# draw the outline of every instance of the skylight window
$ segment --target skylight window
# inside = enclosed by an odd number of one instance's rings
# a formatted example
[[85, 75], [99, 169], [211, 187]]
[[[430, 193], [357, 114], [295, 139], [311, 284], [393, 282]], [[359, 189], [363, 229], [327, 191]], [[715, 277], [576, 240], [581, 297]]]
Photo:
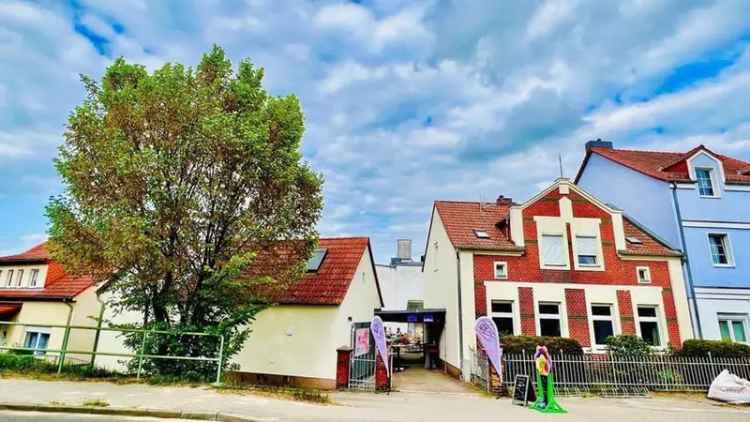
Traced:
[[640, 244], [644, 243], [638, 238], [634, 237], [626, 237], [627, 242], [631, 243], [632, 244]]
[[490, 236], [488, 232], [484, 230], [475, 229], [473, 230], [476, 237], [482, 239], [490, 239]]
[[307, 272], [317, 272], [319, 269], [327, 253], [327, 249], [323, 248], [315, 250], [310, 258], [307, 263]]

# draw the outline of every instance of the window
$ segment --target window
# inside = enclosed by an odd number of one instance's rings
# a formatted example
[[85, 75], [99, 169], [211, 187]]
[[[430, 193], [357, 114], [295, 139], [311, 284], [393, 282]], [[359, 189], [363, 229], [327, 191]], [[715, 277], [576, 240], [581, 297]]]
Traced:
[[490, 239], [490, 236], [488, 232], [484, 230], [474, 229], [473, 231], [476, 237], [482, 239]]
[[601, 346], [606, 345], [606, 339], [609, 337], [614, 335], [614, 325], [612, 315], [612, 305], [605, 304], [591, 305], [591, 315], [594, 337], [594, 345]]
[[22, 286], [23, 280], [24, 270], [18, 270], [17, 273], [16, 280], [16, 284], [14, 284], [18, 287], [20, 287]]
[[14, 270], [10, 269], [12, 270], [8, 270], [8, 271], [6, 279], [6, 285], [7, 287], [11, 287], [13, 278]]
[[629, 236], [625, 238], [627, 242], [633, 244], [639, 244], [637, 245], [643, 244], [642, 240], [636, 237]]
[[719, 314], [719, 325], [721, 337], [722, 340], [744, 343], [748, 343], [747, 332], [747, 327], [746, 323], [747, 319], [747, 315], [726, 315]]
[[725, 234], [717, 234], [713, 233], [708, 235], [712, 259], [714, 266], [732, 266], [732, 259], [728, 236]]
[[514, 335], [514, 326], [513, 301], [491, 301], [491, 316], [497, 327], [498, 331], [501, 336], [506, 335]]
[[27, 330], [24, 345], [24, 347], [29, 348], [36, 349], [40, 349], [33, 352], [35, 356], [42, 356], [47, 352], [43, 351], [46, 350], [49, 342], [50, 335], [48, 332], [36, 331]]
[[651, 279], [650, 268], [648, 267], [638, 267], [636, 268], [637, 274], [637, 279], [638, 283], [645, 284], [649, 284], [651, 283]]
[[712, 177], [712, 170], [704, 168], [697, 168], [696, 171], [696, 177], [700, 196], [706, 196], [710, 197], [715, 196], [715, 192]]
[[566, 262], [564, 253], [563, 236], [561, 235], [542, 235], [542, 243], [541, 247], [542, 257], [542, 266], [565, 266]]
[[578, 264], [582, 266], [599, 266], [598, 258], [599, 249], [597, 237], [592, 236], [576, 236], [576, 249]]
[[505, 262], [495, 262], [494, 265], [494, 278], [497, 279], [507, 279], [508, 275], [507, 270], [507, 263]]
[[39, 271], [38, 269], [32, 269], [31, 271], [29, 283], [29, 287], [37, 287], [38, 283]]
[[657, 313], [657, 306], [638, 306], [637, 310], [640, 332], [642, 339], [648, 344], [652, 346], [660, 346], [661, 342], [659, 332], [659, 327]]
[[408, 301], [407, 302], [407, 310], [412, 311], [420, 311], [424, 309], [424, 305], [423, 301], [419, 300], [410, 300]]
[[561, 328], [559, 303], [539, 303], [538, 307], [540, 334], [542, 336], [561, 337]]
[[308, 261], [307, 266], [307, 272], [317, 272], [322, 264], [323, 261], [327, 253], [327, 249], [323, 248], [319, 249], [316, 249]]

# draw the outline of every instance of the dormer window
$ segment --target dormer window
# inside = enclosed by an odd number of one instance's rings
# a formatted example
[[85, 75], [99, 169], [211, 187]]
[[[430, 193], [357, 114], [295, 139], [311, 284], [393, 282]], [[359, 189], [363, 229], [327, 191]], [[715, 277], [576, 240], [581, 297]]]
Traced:
[[473, 231], [476, 237], [480, 239], [490, 239], [490, 236], [488, 232], [484, 230], [474, 229]]
[[22, 269], [17, 271], [16, 282], [16, 287], [21, 287], [23, 282], [24, 270], [23, 271]]
[[699, 195], [706, 197], [713, 197], [717, 195], [715, 195], [716, 189], [713, 178], [712, 169], [708, 168], [696, 168], [695, 172], [699, 191]]
[[31, 271], [29, 283], [29, 287], [33, 288], [38, 287], [39, 270], [37, 269], [32, 269]]
[[9, 269], [7, 273], [5, 284], [7, 287], [11, 287], [13, 279], [14, 271], [13, 269]]

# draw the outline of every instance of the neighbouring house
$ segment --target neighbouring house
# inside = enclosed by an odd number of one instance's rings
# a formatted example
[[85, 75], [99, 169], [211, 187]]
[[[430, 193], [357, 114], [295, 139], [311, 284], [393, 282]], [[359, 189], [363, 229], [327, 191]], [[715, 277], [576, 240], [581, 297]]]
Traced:
[[[318, 247], [307, 263], [307, 269], [302, 278], [282, 290], [261, 293], [272, 305], [258, 313], [250, 328], [251, 332], [241, 351], [229, 359], [230, 375], [234, 380], [246, 383], [284, 385], [325, 389], [333, 389], [336, 385], [337, 349], [343, 346], [352, 346], [354, 327], [369, 325], [376, 309], [383, 306], [369, 238], [365, 237], [346, 238], [321, 238]], [[285, 270], [281, 264], [272, 266], [262, 251], [247, 273], [254, 276], [283, 274]], [[109, 353], [125, 350], [120, 333], [102, 332], [98, 350]], [[105, 313], [105, 320], [118, 324], [129, 323], [142, 325], [143, 319], [141, 313], [130, 311], [116, 314], [109, 308]], [[124, 372], [127, 362], [121, 358], [103, 356], [97, 358], [96, 365]], [[113, 298], [109, 292], [102, 292], [103, 300], [109, 301]], [[290, 264], [297, 262], [290, 258]]]
[[558, 179], [554, 184], [526, 202], [518, 205], [502, 195], [495, 203], [438, 201], [434, 204], [425, 255], [425, 306], [446, 309], [445, 324], [440, 340], [440, 357], [449, 373], [468, 379], [476, 346], [474, 323], [477, 317], [487, 315], [493, 318], [501, 334], [559, 336], [574, 338], [589, 352], [602, 351], [608, 336], [622, 334], [638, 335], [656, 348], [664, 348], [669, 344], [680, 345], [684, 339], [693, 338], [681, 266], [681, 254], [614, 208], [587, 193], [566, 179]]
[[[376, 269], [384, 303], [383, 310], [388, 311], [400, 310], [419, 311], [424, 309], [424, 275], [421, 261], [415, 261], [412, 257], [412, 241], [408, 239], [398, 239], [396, 256], [392, 257], [389, 264], [376, 264]], [[387, 322], [386, 327], [392, 332], [398, 331], [422, 338], [422, 325], [414, 322], [401, 323], [397, 322]]]
[[[94, 280], [90, 277], [77, 277], [67, 274], [61, 265], [49, 257], [45, 242], [19, 254], [0, 257], [0, 320], [25, 325], [0, 325], [0, 342], [5, 347], [21, 347], [39, 349], [60, 350], [63, 344], [65, 329], [54, 325], [95, 326], [101, 307], [96, 295]], [[88, 351], [92, 350], [95, 336], [95, 330], [72, 329], [69, 335], [68, 350]], [[66, 362], [79, 363], [91, 361], [90, 355], [74, 354], [66, 354]], [[58, 359], [58, 353], [39, 350], [34, 354], [54, 360]]]
[[308, 262], [307, 272], [302, 279], [271, 298], [275, 305], [259, 313], [252, 325], [252, 332], [243, 349], [231, 359], [233, 372], [244, 381], [254, 383], [290, 384], [294, 386], [333, 389], [336, 385], [337, 349], [342, 346], [352, 346], [353, 329], [358, 325], [369, 324], [373, 317], [375, 309], [384, 306], [369, 240], [366, 236], [350, 238], [321, 238], [318, 248]]
[[576, 179], [579, 185], [604, 201], [626, 210], [630, 216], [647, 227], [675, 249], [681, 250], [684, 256], [683, 269], [687, 284], [694, 329], [697, 336], [707, 339], [720, 339], [748, 343], [750, 321], [750, 163], [714, 152], [702, 145], [685, 152], [634, 151], [614, 148], [612, 143], [598, 140], [587, 143], [585, 158]]

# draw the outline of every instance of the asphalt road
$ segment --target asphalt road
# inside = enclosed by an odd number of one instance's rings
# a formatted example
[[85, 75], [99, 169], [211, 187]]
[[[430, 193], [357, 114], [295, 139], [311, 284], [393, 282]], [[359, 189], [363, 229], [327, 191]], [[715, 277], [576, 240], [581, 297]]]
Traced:
[[180, 419], [168, 419], [154, 418], [132, 417], [119, 417], [104, 415], [81, 415], [35, 412], [22, 412], [0, 411], [0, 421], [5, 422], [21, 422], [40, 421], [44, 422], [49, 421], [57, 421], [72, 422], [76, 421], [89, 422], [101, 422], [105, 421], [118, 422], [155, 422], [159, 421], [164, 422], [183, 422], [186, 420]]

